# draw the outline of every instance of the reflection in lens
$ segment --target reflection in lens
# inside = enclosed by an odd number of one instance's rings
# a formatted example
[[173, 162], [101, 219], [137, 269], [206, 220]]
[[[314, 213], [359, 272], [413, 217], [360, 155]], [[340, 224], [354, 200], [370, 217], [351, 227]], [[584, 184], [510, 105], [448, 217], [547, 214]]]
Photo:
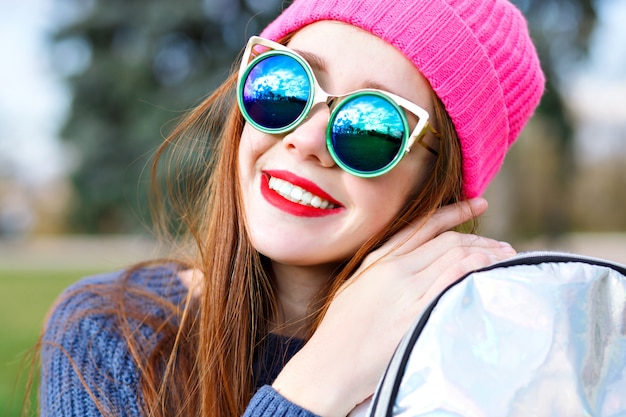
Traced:
[[404, 132], [404, 122], [396, 107], [383, 97], [371, 94], [366, 94], [350, 98], [341, 103], [340, 107], [336, 110], [330, 133], [332, 145], [336, 156], [346, 165], [358, 171], [365, 172], [372, 172], [382, 170], [398, 156], [402, 147]]
[[299, 118], [305, 109], [310, 96], [311, 86], [307, 72], [299, 62], [289, 55], [277, 54], [270, 55], [256, 63], [253, 68], [249, 70], [243, 90], [243, 103], [246, 111], [251, 119], [261, 126], [270, 129], [280, 129], [288, 126]]

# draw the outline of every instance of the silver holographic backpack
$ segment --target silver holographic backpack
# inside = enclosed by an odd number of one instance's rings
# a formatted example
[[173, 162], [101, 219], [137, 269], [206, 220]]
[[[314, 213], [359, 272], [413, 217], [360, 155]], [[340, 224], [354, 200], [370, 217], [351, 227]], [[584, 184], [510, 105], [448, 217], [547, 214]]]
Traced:
[[626, 266], [593, 258], [550, 252], [532, 252], [469, 274], [447, 289], [426, 309], [400, 344], [367, 410], [369, 417], [400, 416], [526, 417], [626, 416]]

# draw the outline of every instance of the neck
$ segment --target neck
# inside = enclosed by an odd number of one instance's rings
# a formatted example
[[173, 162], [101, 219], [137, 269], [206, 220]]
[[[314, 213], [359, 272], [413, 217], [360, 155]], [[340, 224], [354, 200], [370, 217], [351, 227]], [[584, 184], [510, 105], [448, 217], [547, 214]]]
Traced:
[[325, 294], [321, 294], [336, 268], [336, 264], [310, 267], [288, 265], [272, 262], [276, 286], [276, 292], [279, 308], [272, 332], [283, 335], [304, 338], [310, 325], [311, 316], [319, 306], [314, 304], [314, 301]]

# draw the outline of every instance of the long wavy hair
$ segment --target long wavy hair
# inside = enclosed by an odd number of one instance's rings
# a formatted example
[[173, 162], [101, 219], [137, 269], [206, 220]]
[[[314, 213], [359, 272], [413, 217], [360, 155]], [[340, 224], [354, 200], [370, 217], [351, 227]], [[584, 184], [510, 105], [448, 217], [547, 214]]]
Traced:
[[[184, 307], [161, 303], [176, 320], [147, 318], [138, 305], [124, 301], [127, 288], [123, 282], [109, 296], [118, 300], [115, 310], [123, 333], [140, 374], [140, 400], [145, 416], [241, 416], [255, 390], [252, 370], [255, 351], [269, 331], [271, 321], [277, 317], [278, 307], [269, 261], [255, 250], [247, 236], [237, 170], [239, 142], [244, 123], [236, 105], [236, 75], [234, 71], [224, 84], [182, 119], [158, 149], [152, 168], [155, 223], [160, 233], [171, 237], [168, 244], [177, 249], [168, 261], [201, 271], [204, 277], [197, 291], [190, 291]], [[461, 150], [455, 129], [441, 102], [433, 91], [434, 108], [433, 123], [439, 131], [438, 155], [432, 162], [424, 179], [390, 223], [368, 239], [352, 257], [344, 261], [312, 304], [312, 314], [302, 325], [304, 334], [312, 335], [337, 290], [351, 277], [367, 255], [408, 224], [419, 218], [428, 218], [438, 207], [462, 200]], [[137, 319], [155, 329], [160, 336], [158, 343], [148, 353], [134, 335], [128, 322]], [[106, 407], [100, 407], [103, 414], [108, 413]]]
[[[186, 316], [195, 319], [191, 325], [180, 327], [160, 348], [152, 351], [154, 370], [143, 375], [141, 384], [148, 415], [238, 416], [242, 414], [253, 393], [252, 360], [255, 349], [269, 330], [269, 324], [277, 313], [277, 303], [268, 262], [252, 246], [247, 235], [237, 171], [238, 151], [243, 122], [234, 100], [236, 77], [234, 73], [219, 89], [183, 120], [162, 145], [153, 166], [153, 178], [158, 179], [160, 166], [168, 167], [167, 195], [155, 190], [157, 205], [168, 208], [157, 212], [170, 215], [159, 219], [158, 224], [182, 234], [186, 241], [194, 241], [195, 257], [186, 261], [202, 271], [205, 278], [196, 305], [199, 312]], [[390, 223], [366, 242], [351, 259], [345, 261], [313, 303], [317, 308], [305, 324], [307, 334], [312, 334], [336, 291], [356, 270], [368, 254], [413, 220], [430, 216], [439, 207], [462, 199], [461, 153], [456, 132], [441, 102], [433, 92], [435, 106], [434, 123], [440, 132], [439, 154], [433, 161], [424, 180]], [[168, 370], [163, 377], [164, 362]], [[178, 223], [172, 224], [171, 218], [177, 219]]]

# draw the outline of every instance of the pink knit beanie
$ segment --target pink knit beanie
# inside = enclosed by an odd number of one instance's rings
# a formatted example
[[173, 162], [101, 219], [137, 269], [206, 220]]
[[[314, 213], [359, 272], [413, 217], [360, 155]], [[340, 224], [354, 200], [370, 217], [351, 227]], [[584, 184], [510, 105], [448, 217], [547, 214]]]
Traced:
[[334, 20], [349, 23], [376, 35], [399, 49], [429, 81], [432, 87], [444, 104], [455, 126], [460, 139], [462, 152], [465, 196], [469, 198], [481, 195], [501, 167], [506, 153], [532, 114], [543, 92], [544, 77], [523, 16], [508, 0], [296, 0], [262, 32], [261, 36], [277, 40], [313, 22], [324, 20]]

